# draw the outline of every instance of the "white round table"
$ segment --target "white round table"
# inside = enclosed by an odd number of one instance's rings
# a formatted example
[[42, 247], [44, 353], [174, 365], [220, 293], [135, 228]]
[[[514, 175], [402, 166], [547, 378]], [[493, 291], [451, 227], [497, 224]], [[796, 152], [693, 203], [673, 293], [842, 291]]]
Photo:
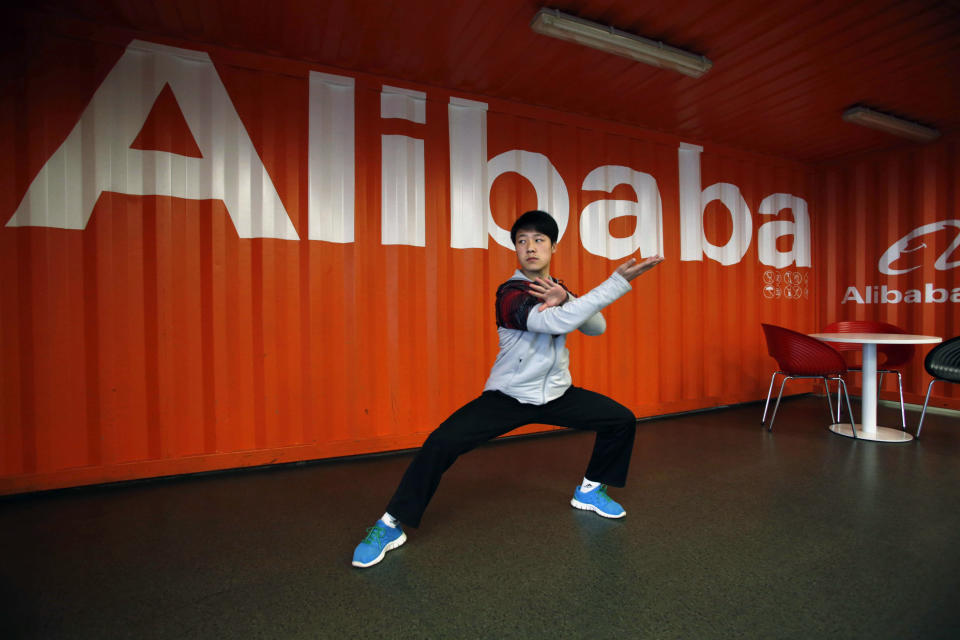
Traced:
[[[886, 427], [877, 425], [877, 402], [878, 398], [877, 379], [877, 344], [934, 344], [942, 342], [942, 338], [934, 336], [880, 333], [817, 333], [808, 335], [825, 342], [837, 342], [862, 344], [863, 361], [862, 366], [862, 397], [861, 420], [855, 437], [867, 440], [887, 442], [908, 442], [914, 439], [912, 435], [900, 429]], [[830, 430], [841, 435], [854, 437], [850, 423], [837, 423], [830, 426]]]

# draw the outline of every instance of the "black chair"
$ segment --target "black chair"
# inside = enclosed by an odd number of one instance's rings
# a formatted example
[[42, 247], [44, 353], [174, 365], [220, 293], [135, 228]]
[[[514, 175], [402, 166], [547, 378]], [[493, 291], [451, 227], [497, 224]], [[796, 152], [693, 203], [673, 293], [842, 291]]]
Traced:
[[938, 380], [954, 383], [960, 383], [960, 336], [948, 340], [934, 347], [927, 355], [924, 362], [925, 369], [933, 378], [928, 385], [926, 397], [916, 435], [919, 438], [933, 383]]

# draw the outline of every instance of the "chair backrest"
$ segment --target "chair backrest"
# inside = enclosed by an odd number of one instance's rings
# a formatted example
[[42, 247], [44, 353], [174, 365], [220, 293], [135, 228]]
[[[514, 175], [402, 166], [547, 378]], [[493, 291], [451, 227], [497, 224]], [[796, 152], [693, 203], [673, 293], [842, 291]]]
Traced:
[[[895, 325], [878, 321], [862, 320], [853, 320], [851, 321], [840, 321], [829, 324], [824, 328], [823, 333], [878, 333], [907, 334], [905, 330]], [[914, 357], [916, 349], [914, 345], [880, 344], [877, 349], [878, 357], [878, 367], [883, 368], [896, 368], [908, 362]], [[830, 343], [833, 347], [842, 352], [862, 352], [863, 344], [851, 343]]]
[[826, 343], [801, 333], [775, 325], [761, 324], [766, 338], [769, 355], [776, 360], [781, 370], [788, 374], [799, 375], [835, 375], [847, 371], [847, 366], [841, 354]]
[[960, 335], [938, 345], [931, 350], [926, 357], [924, 364], [925, 368], [929, 374], [936, 378], [960, 384]]

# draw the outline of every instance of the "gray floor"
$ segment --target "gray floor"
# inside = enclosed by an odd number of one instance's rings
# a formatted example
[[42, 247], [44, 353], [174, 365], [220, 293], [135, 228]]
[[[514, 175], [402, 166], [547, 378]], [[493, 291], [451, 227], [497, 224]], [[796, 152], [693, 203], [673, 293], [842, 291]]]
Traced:
[[[929, 415], [922, 440], [905, 446], [852, 441], [826, 431], [823, 399], [804, 397], [785, 402], [772, 435], [760, 428], [757, 405], [641, 423], [628, 489], [610, 491], [629, 510], [626, 519], [612, 522], [568, 507], [569, 498], [586, 462], [593, 436], [577, 433], [509, 440], [484, 447], [462, 458], [448, 473], [419, 530], [409, 530], [409, 542], [370, 570], [349, 567], [352, 549], [379, 514], [410, 457], [406, 454], [46, 494], [0, 500], [0, 637], [87, 638], [347, 638], [520, 637], [783, 638], [945, 638], [960, 635], [960, 420]], [[881, 421], [895, 423], [895, 412], [882, 407]]]

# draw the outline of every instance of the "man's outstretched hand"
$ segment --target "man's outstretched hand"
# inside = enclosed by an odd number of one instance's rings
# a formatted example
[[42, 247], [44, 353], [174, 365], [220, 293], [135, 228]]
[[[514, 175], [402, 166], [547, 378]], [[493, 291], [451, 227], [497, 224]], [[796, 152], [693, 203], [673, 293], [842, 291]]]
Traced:
[[616, 270], [623, 278], [629, 282], [638, 276], [652, 268], [664, 260], [662, 256], [656, 255], [647, 258], [639, 262], [635, 259], [631, 259], [619, 266]]

